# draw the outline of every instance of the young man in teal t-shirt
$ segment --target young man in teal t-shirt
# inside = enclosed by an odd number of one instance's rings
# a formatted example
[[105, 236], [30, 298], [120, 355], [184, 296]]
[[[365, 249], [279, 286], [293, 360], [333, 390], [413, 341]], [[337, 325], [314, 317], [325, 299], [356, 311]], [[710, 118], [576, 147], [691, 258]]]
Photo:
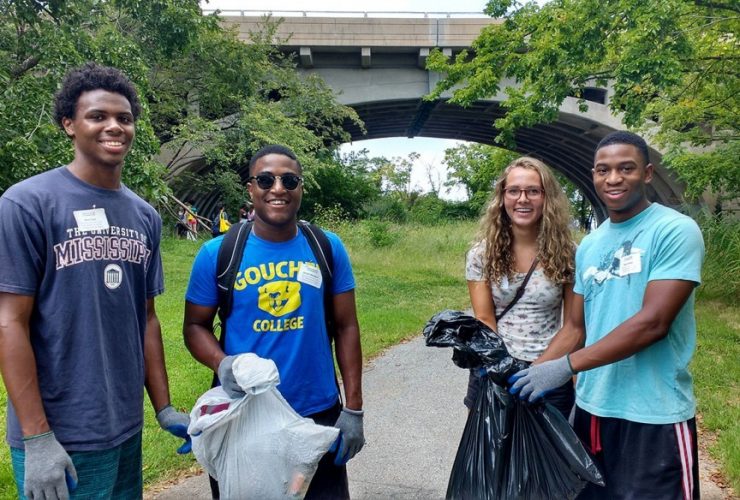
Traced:
[[694, 289], [699, 283], [705, 247], [697, 223], [677, 211], [649, 201], [645, 190], [653, 175], [653, 166], [649, 161], [647, 144], [638, 135], [617, 131], [605, 137], [596, 148], [593, 172], [594, 187], [609, 212], [609, 219], [582, 241], [577, 251], [575, 293], [571, 316], [537, 364], [512, 376], [512, 391], [533, 402], [577, 373], [575, 429], [586, 446], [591, 450], [605, 477], [606, 487], [589, 484], [579, 498], [699, 498], [698, 466], [694, 395], [688, 366], [696, 346], [696, 327], [694, 315]]

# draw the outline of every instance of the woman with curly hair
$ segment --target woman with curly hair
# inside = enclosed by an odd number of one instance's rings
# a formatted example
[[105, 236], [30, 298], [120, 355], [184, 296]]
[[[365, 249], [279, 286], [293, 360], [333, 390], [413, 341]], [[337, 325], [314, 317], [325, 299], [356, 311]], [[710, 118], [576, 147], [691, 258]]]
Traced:
[[[496, 182], [491, 199], [481, 220], [480, 231], [466, 259], [466, 275], [474, 316], [490, 327], [502, 337], [509, 352], [513, 357], [528, 362], [535, 362], [561, 327], [561, 317], [567, 318], [573, 295], [575, 245], [568, 227], [569, 217], [568, 201], [550, 169], [542, 161], [529, 157], [520, 157], [507, 166]], [[569, 380], [565, 385], [549, 394], [545, 399], [561, 411], [567, 418], [574, 403], [573, 383]], [[472, 407], [479, 390], [480, 382], [476, 373], [472, 370], [465, 403], [468, 408]]]

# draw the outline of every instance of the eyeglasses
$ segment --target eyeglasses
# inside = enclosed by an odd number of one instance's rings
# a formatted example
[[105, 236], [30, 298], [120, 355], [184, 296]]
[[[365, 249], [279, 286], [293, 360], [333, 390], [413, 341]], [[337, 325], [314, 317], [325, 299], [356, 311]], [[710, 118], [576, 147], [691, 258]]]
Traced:
[[259, 188], [265, 190], [272, 188], [277, 178], [278, 180], [279, 178], [284, 188], [288, 190], [295, 190], [303, 180], [301, 176], [294, 174], [275, 175], [267, 173], [263, 173], [255, 176], [249, 176], [248, 181], [256, 180]]
[[504, 189], [505, 195], [508, 199], [515, 200], [519, 199], [523, 191], [528, 199], [538, 199], [544, 195], [544, 190], [540, 188], [532, 188], [522, 189], [515, 187]]

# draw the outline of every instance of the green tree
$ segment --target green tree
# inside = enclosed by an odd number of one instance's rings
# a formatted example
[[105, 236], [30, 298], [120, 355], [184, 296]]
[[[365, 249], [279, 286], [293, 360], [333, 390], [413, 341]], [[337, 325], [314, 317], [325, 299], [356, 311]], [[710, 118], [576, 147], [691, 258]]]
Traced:
[[[513, 0], [490, 0], [486, 11], [489, 15], [503, 18], [503, 23], [486, 27], [474, 43], [472, 52], [463, 52], [450, 61], [438, 51], [429, 57], [428, 68], [448, 73], [429, 98], [438, 98], [445, 90], [452, 90], [452, 101], [463, 105], [504, 91], [506, 115], [494, 122], [499, 131], [497, 139], [502, 145], [511, 146], [516, 129], [556, 120], [559, 106], [567, 96], [576, 96], [583, 111], [589, 106], [583, 95], [588, 87], [610, 85], [613, 90], [608, 106], [629, 128], [639, 128], [666, 152], [664, 163], [677, 171], [687, 184], [689, 196], [695, 196], [709, 188], [722, 198], [736, 198], [740, 193], [740, 167], [737, 162], [739, 78], [740, 8], [736, 0], [554, 0], [540, 7], [533, 2], [522, 4]], [[519, 84], [501, 89], [500, 82], [505, 78], [513, 78]]]
[[[349, 138], [342, 126], [346, 121], [360, 122], [353, 110], [337, 103], [331, 90], [318, 77], [301, 78], [295, 70], [295, 62], [278, 51], [280, 41], [275, 38], [277, 23], [267, 17], [261, 31], [252, 34], [250, 44], [239, 41], [235, 32], [222, 27], [217, 16], [202, 16], [197, 0], [77, 0], [40, 2], [33, 0], [0, 0], [0, 81], [4, 90], [0, 91], [0, 165], [0, 193], [17, 181], [71, 160], [72, 145], [52, 122], [50, 108], [57, 85], [67, 70], [90, 60], [121, 68], [138, 86], [144, 111], [137, 124], [137, 138], [124, 170], [124, 182], [152, 202], [163, 201], [170, 190], [163, 180], [168, 167], [177, 163], [187, 151], [198, 150], [215, 176], [193, 177], [188, 191], [235, 193], [243, 182], [236, 174], [258, 148], [268, 143], [284, 143], [295, 150], [304, 165], [309, 186], [316, 166], [331, 162], [334, 149]], [[161, 165], [151, 158], [168, 142], [169, 165]], [[235, 175], [224, 175], [228, 169]]]
[[449, 187], [461, 184], [465, 189], [472, 209], [478, 211], [484, 206], [490, 196], [494, 182], [506, 166], [519, 156], [517, 153], [500, 148], [483, 144], [473, 143], [469, 144], [462, 144], [453, 148], [446, 149], [444, 160], [448, 170], [448, 179], [445, 185]]
[[313, 170], [313, 185], [306, 186], [302, 207], [302, 213], [310, 219], [322, 208], [339, 207], [344, 215], [350, 218], [355, 219], [362, 217], [366, 206], [380, 196], [380, 185], [372, 175], [377, 163], [382, 163], [384, 159], [367, 157], [368, 150], [364, 149], [358, 152], [352, 152], [345, 154], [335, 153], [332, 163], [327, 161]]
[[412, 194], [411, 187], [411, 172], [414, 164], [421, 155], [415, 152], [411, 152], [405, 157], [393, 157], [379, 165], [374, 173], [375, 177], [380, 183], [383, 193], [387, 195], [394, 195], [402, 199], [407, 199]]

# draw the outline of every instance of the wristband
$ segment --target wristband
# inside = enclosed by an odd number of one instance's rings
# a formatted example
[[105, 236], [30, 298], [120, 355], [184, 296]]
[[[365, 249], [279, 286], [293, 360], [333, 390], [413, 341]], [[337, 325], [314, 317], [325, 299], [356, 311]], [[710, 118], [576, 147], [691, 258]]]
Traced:
[[22, 440], [24, 442], [30, 441], [36, 439], [47, 436], [53, 434], [53, 430], [52, 432], [51, 430], [46, 432], [29, 436], [23, 437]]
[[576, 372], [573, 368], [570, 359], [570, 354], [567, 354], [566, 357], [567, 362], [570, 370], [573, 375], [577, 374], [576, 373]]

